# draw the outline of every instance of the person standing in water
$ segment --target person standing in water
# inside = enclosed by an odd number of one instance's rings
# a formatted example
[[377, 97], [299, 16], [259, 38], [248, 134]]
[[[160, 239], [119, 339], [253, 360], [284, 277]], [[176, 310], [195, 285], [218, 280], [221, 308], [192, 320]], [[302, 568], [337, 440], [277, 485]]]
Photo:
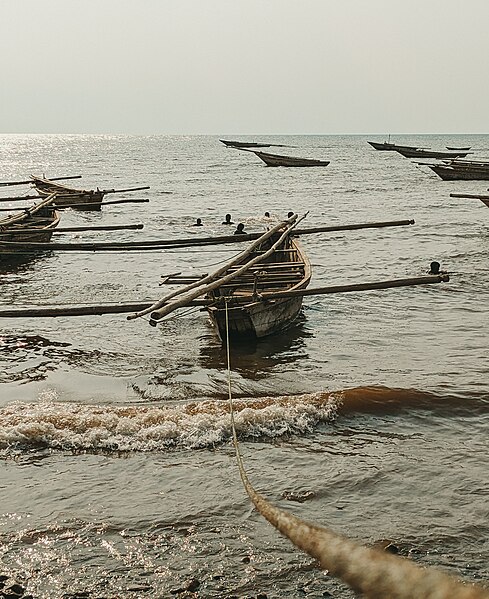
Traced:
[[225, 221], [222, 222], [223, 225], [230, 225], [234, 224], [231, 220], [231, 216], [230, 214], [226, 214], [225, 217]]

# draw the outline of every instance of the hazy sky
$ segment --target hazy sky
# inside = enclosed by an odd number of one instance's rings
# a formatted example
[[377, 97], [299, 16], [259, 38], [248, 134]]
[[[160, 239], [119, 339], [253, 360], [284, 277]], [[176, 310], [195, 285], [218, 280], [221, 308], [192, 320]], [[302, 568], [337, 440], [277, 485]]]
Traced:
[[489, 133], [489, 0], [0, 0], [0, 133], [259, 134], [416, 133]]

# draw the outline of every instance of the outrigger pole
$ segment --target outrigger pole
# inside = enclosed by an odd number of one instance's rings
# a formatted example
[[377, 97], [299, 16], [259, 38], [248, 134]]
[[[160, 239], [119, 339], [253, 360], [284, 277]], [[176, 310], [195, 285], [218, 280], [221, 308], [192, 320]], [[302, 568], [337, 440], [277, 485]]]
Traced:
[[[5, 182], [0, 182], [0, 187], [7, 186], [23, 185], [30, 184], [32, 183], [32, 179], [28, 179], [30, 180], [19, 181]], [[74, 176], [67, 176], [52, 178], [48, 179], [51, 181], [64, 180], [73, 179], [77, 179], [82, 178], [82, 175], [78, 175]]]
[[[24, 251], [28, 250], [35, 251], [41, 250], [70, 251], [134, 251], [155, 250], [234, 243], [258, 240], [264, 233], [251, 233], [253, 234], [232, 235], [213, 237], [153, 240], [129, 242], [106, 242], [64, 243], [2, 242], [2, 246], [6, 247], [10, 250], [18, 249]], [[293, 235], [298, 235], [378, 228], [412, 225], [416, 221], [412, 220], [402, 220], [343, 225], [327, 226], [304, 229], [295, 229]]]
[[[152, 306], [154, 302], [140, 302], [138, 303], [127, 303], [56, 307], [40, 307], [9, 309], [0, 309], [0, 318], [31, 318], [81, 316], [129, 313], [146, 310]], [[363, 283], [286, 291], [273, 293], [264, 293], [259, 296], [256, 301], [263, 300], [263, 301], [287, 297], [319, 295], [353, 292], [380, 290], [393, 288], [434, 284], [449, 281], [449, 275], [435, 275], [412, 278], [390, 280], [377, 282]], [[216, 305], [215, 300], [199, 299], [192, 299], [186, 306], [201, 306]], [[240, 302], [239, 298], [233, 298], [229, 305]], [[249, 302], [249, 298], [243, 298], [243, 301]]]

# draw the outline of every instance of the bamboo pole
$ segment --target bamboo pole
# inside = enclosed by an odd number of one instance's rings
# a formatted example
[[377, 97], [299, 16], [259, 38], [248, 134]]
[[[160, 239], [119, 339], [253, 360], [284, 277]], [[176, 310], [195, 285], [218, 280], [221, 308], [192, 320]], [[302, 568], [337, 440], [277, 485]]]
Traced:
[[[4, 182], [0, 182], [0, 186], [13, 186], [18, 185], [31, 184], [32, 183], [32, 179], [31, 179], [24, 181]], [[81, 175], [77, 175], [75, 176], [69, 176], [59, 177], [48, 179], [51, 181], [65, 180], [72, 179], [78, 179], [83, 177]]]
[[79, 306], [60, 307], [30, 308], [0, 310], [0, 318], [29, 318], [60, 317], [85, 316], [98, 315], [116, 314], [132, 312], [143, 309], [151, 305], [149, 302], [141, 303], [107, 304]]
[[[88, 208], [92, 207], [97, 208], [103, 206], [119, 204], [130, 203], [149, 203], [150, 199], [133, 199], [130, 198], [126, 199], [112, 200], [104, 202], [87, 202], [65, 203], [56, 207], [60, 209], [69, 208]], [[1, 211], [5, 212], [15, 210], [28, 210], [30, 207], [17, 207], [13, 208], [9, 207], [10, 208], [0, 208], [0, 212]], [[43, 196], [33, 196], [33, 199], [41, 199]], [[57, 193], [57, 198], [63, 198], [68, 196], [61, 196]], [[53, 202], [56, 204], [56, 201]]]
[[0, 202], [4, 202], [11, 201], [11, 202], [27, 200], [35, 199], [39, 199], [43, 196], [35, 195], [28, 195], [26, 196], [22, 196], [4, 197], [0, 198]]
[[[96, 247], [102, 245], [102, 242], [69, 243], [67, 244], [56, 242], [51, 243], [20, 241], [5, 241], [0, 239], [0, 255], [4, 250], [26, 254], [35, 253], [41, 251], [59, 250], [59, 246], [69, 246], [69, 250], [75, 252], [112, 252], [116, 253], [125, 252], [153, 252], [157, 251], [168, 250], [168, 246], [163, 246], [155, 245], [151, 246], [139, 245], [135, 242], [129, 247], [124, 247], [124, 243], [110, 242], [106, 242], [106, 245], [111, 243], [110, 247]], [[65, 247], [63, 251], [68, 249]]]
[[176, 296], [190, 291], [195, 288], [206, 284], [218, 278], [232, 266], [240, 262], [252, 253], [253, 250], [283, 227], [288, 225], [292, 225], [297, 219], [297, 215], [294, 216], [283, 222], [277, 224], [270, 230], [263, 234], [243, 252], [227, 263], [212, 273], [166, 295], [157, 302], [146, 311], [140, 312], [128, 317], [128, 321], [143, 316], [148, 313], [161, 307], [171, 299]]
[[[151, 302], [140, 302], [138, 303], [124, 303], [61, 307], [42, 307], [10, 309], [0, 309], [0, 318], [60, 317], [69, 316], [82, 316], [115, 314], [126, 313], [144, 310], [152, 306]], [[448, 275], [434, 275], [420, 277], [359, 284], [332, 286], [263, 294], [257, 299], [265, 301], [287, 297], [321, 295], [375, 290], [440, 283], [449, 281]], [[193, 306], [202, 306], [215, 305], [215, 300], [194, 298], [188, 305]], [[234, 298], [229, 304], [249, 303], [250, 298]]]
[[147, 198], [140, 199], [126, 198], [128, 199], [111, 200], [103, 202], [84, 203], [64, 204], [59, 208], [71, 207], [75, 208], [77, 207], [100, 206], [114, 205], [118, 204], [135, 203], [149, 203], [150, 200]]
[[[135, 188], [122, 189], [118, 190], [114, 189], [101, 190], [101, 189], [90, 190], [76, 189], [62, 186], [58, 186], [60, 187], [58, 194], [62, 198], [96, 195], [103, 195], [117, 193], [129, 192], [150, 189], [150, 186], [139, 187]], [[44, 190], [40, 190], [41, 192]]]
[[345, 225], [326, 226], [303, 229], [296, 229], [293, 234], [295, 235], [329, 232], [335, 232], [351, 230], [355, 230], [375, 228], [380, 228], [398, 226], [412, 225], [415, 224], [414, 219], [403, 219], [405, 220], [390, 221], [386, 221]]
[[[421, 277], [391, 280], [369, 283], [330, 286], [278, 292], [267, 292], [261, 293], [258, 297], [260, 301], [306, 296], [353, 292], [377, 290], [392, 288], [423, 285], [445, 282], [449, 282], [449, 275], [444, 274], [442, 275], [429, 275]], [[250, 298], [237, 297], [231, 299], [228, 304], [232, 305], [235, 301], [238, 303], [250, 303]]]
[[[139, 230], [144, 228], [144, 224], [140, 223], [135, 223], [137, 224], [121, 225], [88, 226], [60, 227], [53, 230], [53, 233], [64, 233], [92, 231], [106, 231], [129, 230]], [[39, 229], [31, 228], [33, 229], [25, 228], [17, 230], [0, 231], [0, 236], [4, 235], [21, 234], [21, 235], [33, 233], [39, 233]]]
[[454, 193], [450, 193], [450, 197], [459, 198], [477, 199], [482, 200], [489, 200], [489, 195], [470, 194]]
[[105, 190], [98, 190], [97, 188], [97, 192], [99, 191], [104, 194], [119, 193], [129, 192], [150, 189], [150, 186], [145, 186], [141, 187], [131, 188], [116, 190], [117, 189]]
[[[237, 243], [259, 239], [263, 233], [253, 233], [251, 234], [201, 238], [197, 237], [178, 239], [152, 240], [133, 242], [126, 242], [72, 243], [68, 244], [56, 243], [43, 244], [39, 243], [22, 243], [22, 248], [38, 250], [45, 249], [61, 251], [133, 251], [156, 250], [220, 244]], [[414, 220], [401, 220], [397, 221], [376, 222], [338, 226], [319, 227], [310, 229], [298, 229], [294, 231], [294, 235], [324, 232], [333, 232], [388, 227], [410, 225], [414, 224]], [[15, 247], [16, 242], [1, 242], [10, 244]]]

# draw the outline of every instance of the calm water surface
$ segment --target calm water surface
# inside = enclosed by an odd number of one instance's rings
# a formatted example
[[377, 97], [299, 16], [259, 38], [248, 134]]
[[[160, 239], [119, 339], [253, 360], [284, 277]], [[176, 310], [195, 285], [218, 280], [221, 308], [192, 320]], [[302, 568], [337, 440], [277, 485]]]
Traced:
[[[59, 241], [160, 239], [224, 234], [221, 222], [227, 211], [251, 233], [266, 227], [265, 210], [280, 219], [290, 210], [308, 215], [303, 226], [334, 225], [414, 218], [414, 226], [304, 236], [303, 244], [313, 264], [313, 287], [425, 275], [434, 259], [452, 276], [449, 283], [422, 287], [305, 298], [303, 314], [295, 326], [276, 337], [231, 347], [231, 380], [244, 459], [252, 484], [273, 503], [367, 544], [394, 542], [404, 555], [487, 586], [489, 579], [487, 404], [489, 399], [487, 346], [489, 287], [489, 210], [479, 201], [450, 198], [450, 192], [485, 193], [487, 182], [443, 182], [430, 171], [393, 152], [376, 152], [366, 143], [367, 137], [311, 136], [265, 138], [295, 147], [275, 149], [278, 153], [332, 160], [326, 169], [268, 169], [252, 154], [225, 148], [216, 137], [158, 137], [56, 135], [0, 136], [0, 180], [22, 180], [31, 173], [52, 176], [81, 174], [84, 188], [122, 188], [150, 185], [147, 204], [108, 205], [101, 213], [63, 212], [61, 226], [144, 223], [144, 230], [57, 235]], [[153, 329], [145, 319], [126, 321], [125, 316], [0, 320], [0, 488], [0, 573], [9, 574], [36, 598], [169, 597], [198, 579], [198, 597], [321, 597], [353, 598], [348, 588], [315, 568], [314, 562], [277, 534], [252, 508], [240, 482], [230, 441], [226, 354], [202, 311], [186, 310]], [[179, 271], [192, 274], [212, 271], [239, 251], [237, 245], [142, 253], [45, 253], [16, 266], [0, 264], [0, 307], [157, 300], [169, 289], [158, 286], [161, 275]], [[438, 148], [471, 145], [477, 158], [489, 157], [489, 136], [398, 136], [397, 143]], [[312, 492], [304, 503], [287, 501], [285, 492]], [[26, 187], [0, 188], [1, 197], [30, 193]], [[205, 227], [191, 227], [199, 216]]]

